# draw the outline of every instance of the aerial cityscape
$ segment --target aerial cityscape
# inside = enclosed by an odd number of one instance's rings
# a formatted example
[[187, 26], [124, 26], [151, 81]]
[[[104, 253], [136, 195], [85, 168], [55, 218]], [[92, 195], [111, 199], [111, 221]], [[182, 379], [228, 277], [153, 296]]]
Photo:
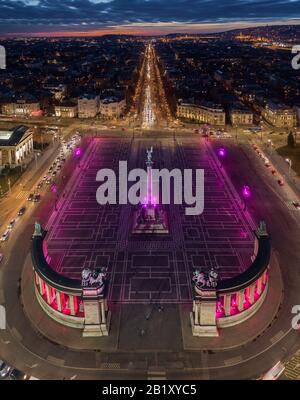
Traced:
[[300, 25], [297, 17], [300, 1], [289, 2], [282, 11], [280, 1], [240, 2], [195, 1], [194, 10], [183, 8], [187, 1], [119, 1], [71, 1], [21, 0], [0, 2], [1, 21], [0, 34], [0, 381], [33, 380], [129, 381], [300, 380]]

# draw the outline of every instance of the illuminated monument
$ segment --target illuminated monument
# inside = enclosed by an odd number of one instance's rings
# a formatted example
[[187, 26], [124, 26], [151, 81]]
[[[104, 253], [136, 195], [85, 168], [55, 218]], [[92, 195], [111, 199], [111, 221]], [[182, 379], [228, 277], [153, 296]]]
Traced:
[[133, 234], [168, 234], [169, 232], [167, 224], [167, 220], [165, 211], [159, 206], [158, 202], [153, 193], [153, 169], [152, 171], [153, 163], [152, 158], [153, 150], [152, 146], [151, 149], [147, 151], [147, 158], [146, 162], [147, 170], [147, 194], [145, 199], [143, 203], [139, 205], [139, 209], [134, 213], [134, 217]]

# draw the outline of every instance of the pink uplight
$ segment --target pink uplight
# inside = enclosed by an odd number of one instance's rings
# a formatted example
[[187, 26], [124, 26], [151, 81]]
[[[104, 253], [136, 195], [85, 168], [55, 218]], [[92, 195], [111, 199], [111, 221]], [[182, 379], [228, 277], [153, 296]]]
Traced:
[[81, 149], [79, 148], [78, 147], [75, 151], [75, 155], [76, 157], [80, 157], [81, 153]]
[[242, 194], [243, 192], [243, 197], [245, 198], [249, 198], [251, 195], [251, 191], [249, 187], [250, 186], [245, 186], [244, 185], [243, 190]]
[[220, 148], [218, 151], [218, 155], [221, 157], [225, 157], [226, 153], [225, 149], [224, 148]]

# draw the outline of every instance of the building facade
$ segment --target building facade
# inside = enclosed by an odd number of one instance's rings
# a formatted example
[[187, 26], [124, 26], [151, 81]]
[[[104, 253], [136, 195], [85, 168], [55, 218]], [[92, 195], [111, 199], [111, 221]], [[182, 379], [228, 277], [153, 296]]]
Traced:
[[101, 116], [105, 119], [110, 119], [119, 118], [123, 115], [126, 108], [126, 103], [125, 99], [120, 100], [116, 98], [110, 97], [112, 98], [106, 98], [100, 101], [99, 111]]
[[24, 126], [20, 126], [10, 130], [0, 131], [0, 170], [6, 167], [13, 168], [25, 165], [32, 160], [34, 156], [33, 143], [33, 132], [28, 128]]
[[76, 118], [78, 115], [78, 107], [76, 104], [68, 103], [63, 103], [65, 104], [56, 105], [55, 108], [55, 116], [59, 118]]
[[4, 104], [2, 106], [2, 114], [10, 116], [21, 116], [19, 117], [26, 116], [24, 117], [31, 116], [40, 116], [42, 113], [41, 106], [40, 108], [40, 103], [34, 100], [18, 100], [13, 102]]
[[78, 117], [81, 118], [95, 118], [99, 111], [99, 96], [89, 95], [82, 95], [78, 100]]
[[282, 104], [276, 104], [272, 102], [268, 102], [262, 110], [262, 115], [269, 123], [275, 127], [282, 128], [291, 128], [297, 126], [297, 117], [296, 112], [293, 108], [286, 106]]
[[234, 126], [252, 125], [253, 123], [253, 114], [250, 109], [244, 108], [236, 108], [232, 107], [229, 112], [229, 116], [231, 124]]
[[215, 105], [198, 105], [192, 104], [182, 103], [177, 105], [177, 117], [186, 119], [200, 123], [206, 123], [211, 125], [222, 126], [226, 125], [226, 115], [224, 110], [221, 106]]

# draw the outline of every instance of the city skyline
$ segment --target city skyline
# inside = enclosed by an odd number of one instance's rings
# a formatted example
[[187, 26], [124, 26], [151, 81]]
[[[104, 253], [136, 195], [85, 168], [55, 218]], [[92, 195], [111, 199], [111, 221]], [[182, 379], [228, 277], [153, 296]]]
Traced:
[[0, 0], [0, 36], [99, 36], [107, 34], [160, 35], [174, 33], [211, 33], [256, 26], [266, 25], [299, 24], [299, 18], [297, 12], [300, 6], [300, 1], [289, 1], [282, 10], [280, 1], [258, 1], [246, 2], [239, 0], [232, 0], [226, 4], [213, 0], [206, 1], [190, 0], [173, 1], [157, 0], [138, 1], [132, 0], [90, 0], [86, 1], [76, 0], [51, 1], [45, 0], [22, 0], [16, 1]]

